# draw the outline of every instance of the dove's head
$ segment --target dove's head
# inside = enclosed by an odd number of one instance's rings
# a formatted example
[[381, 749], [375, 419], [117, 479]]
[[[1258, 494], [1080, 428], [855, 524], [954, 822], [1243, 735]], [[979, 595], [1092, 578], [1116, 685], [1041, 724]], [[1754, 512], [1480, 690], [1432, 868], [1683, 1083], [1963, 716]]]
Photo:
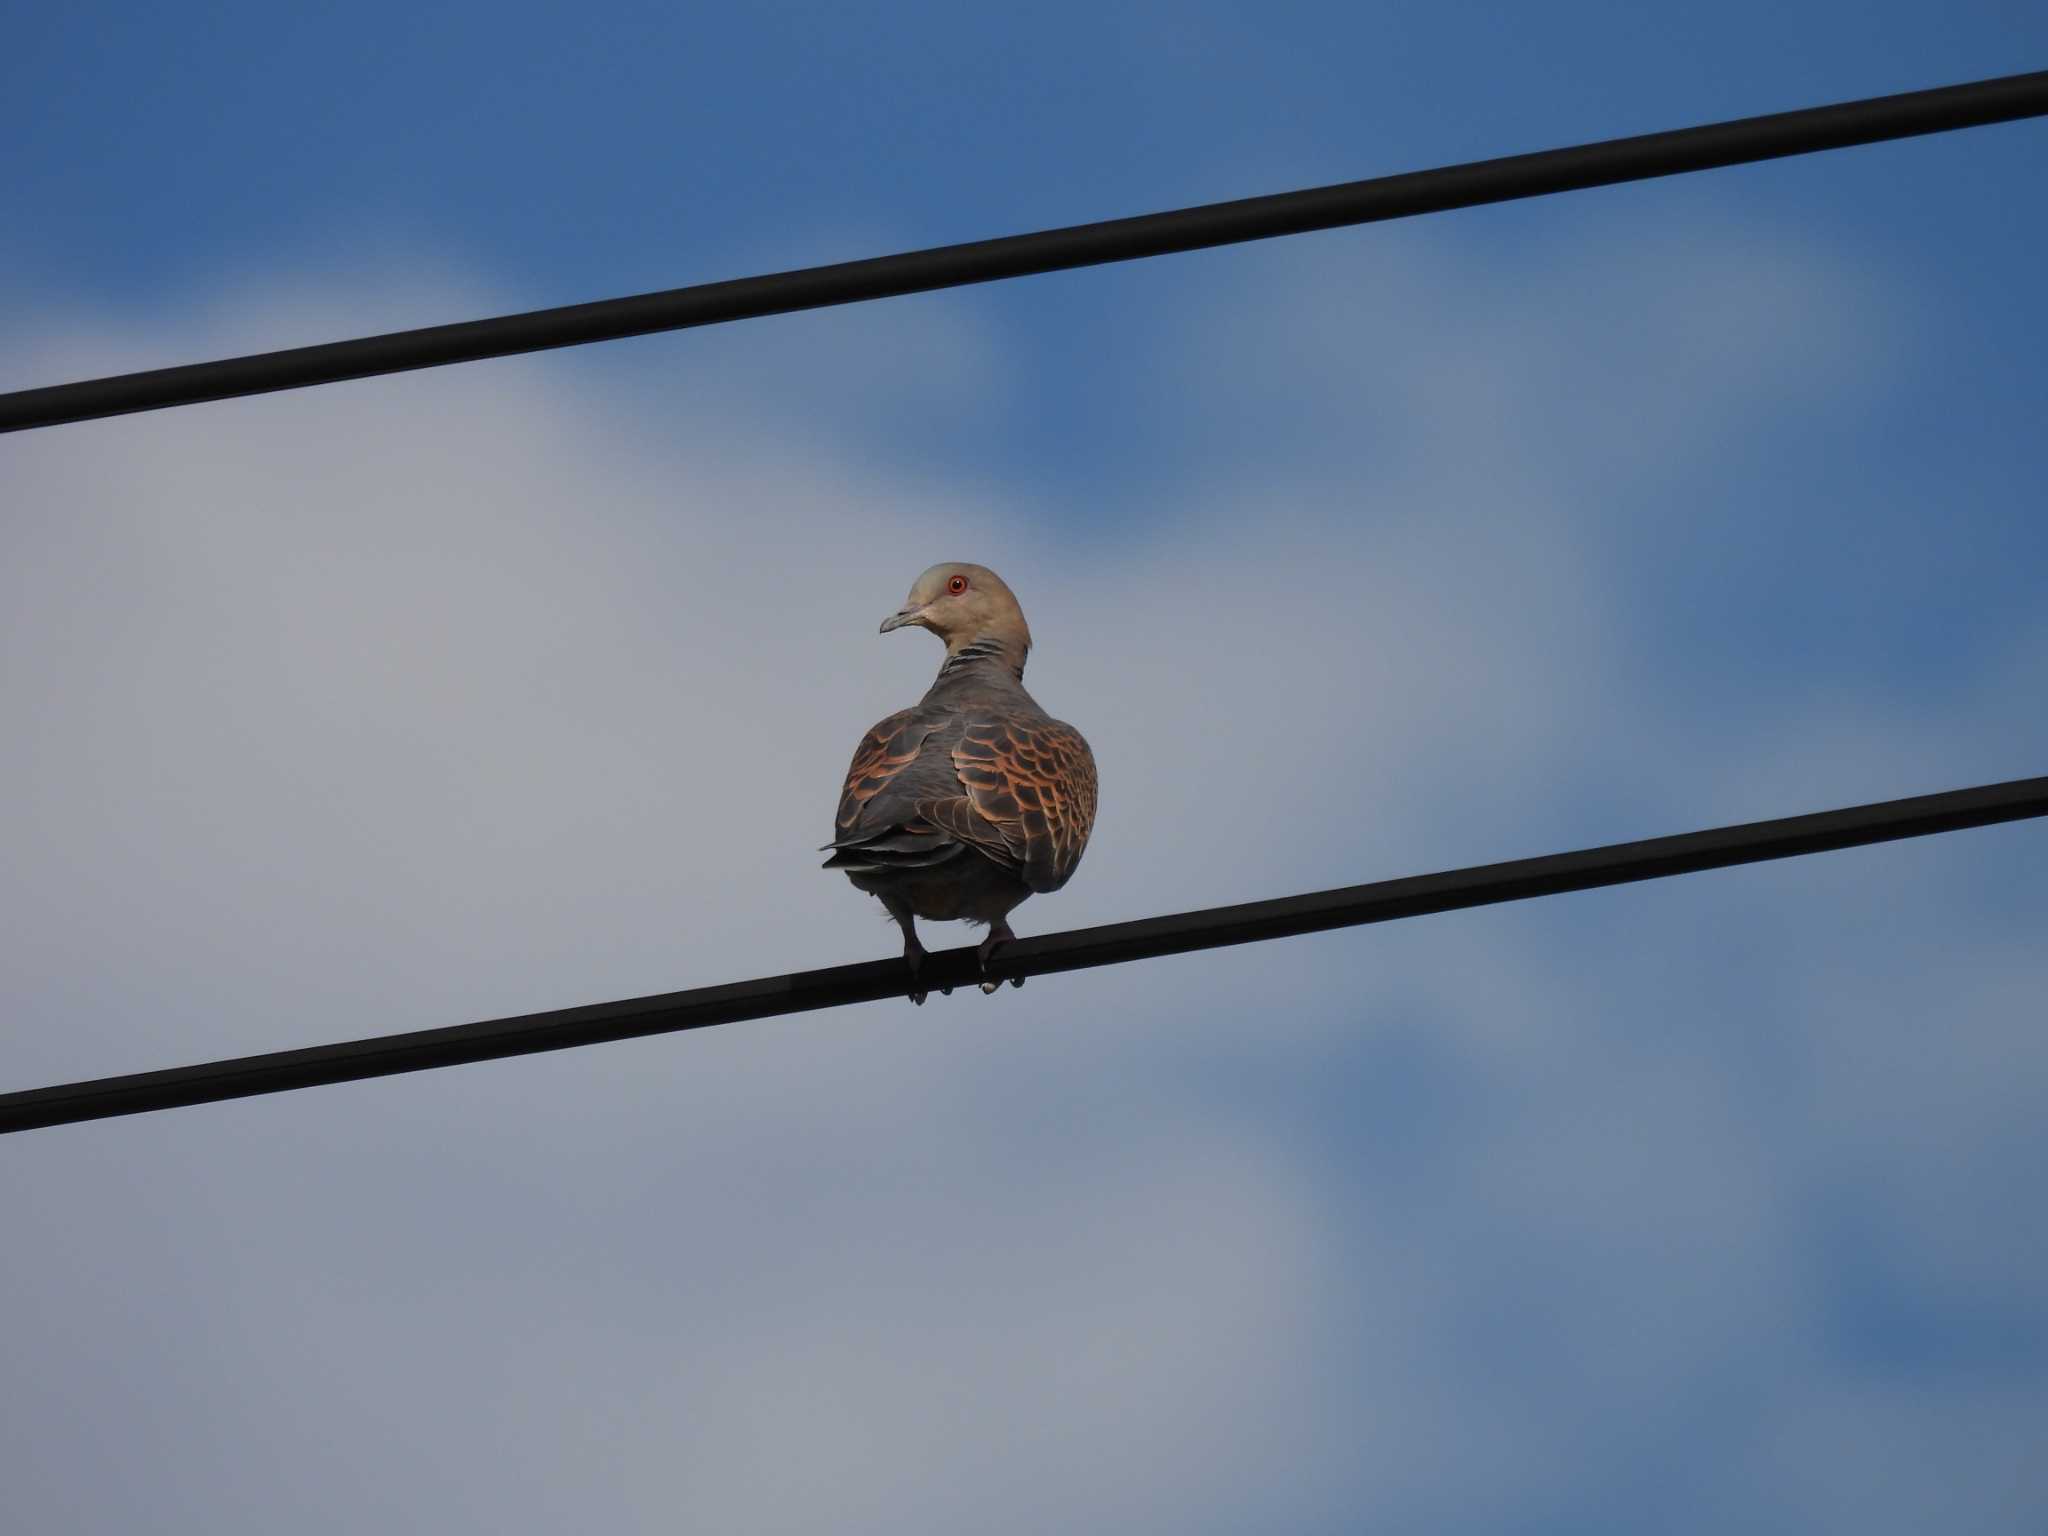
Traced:
[[881, 633], [912, 625], [929, 629], [946, 642], [949, 657], [970, 646], [985, 645], [991, 653], [1000, 651], [1020, 669], [1032, 640], [1017, 599], [1000, 577], [981, 565], [946, 562], [929, 568], [918, 578], [901, 610], [881, 622]]

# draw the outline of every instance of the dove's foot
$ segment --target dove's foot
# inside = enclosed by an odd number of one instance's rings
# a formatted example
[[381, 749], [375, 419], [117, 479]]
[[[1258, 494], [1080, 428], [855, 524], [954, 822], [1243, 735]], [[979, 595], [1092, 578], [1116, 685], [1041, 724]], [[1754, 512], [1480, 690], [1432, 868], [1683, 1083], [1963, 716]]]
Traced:
[[[920, 985], [923, 962], [927, 953], [916, 935], [913, 915], [908, 906], [885, 895], [882, 900], [890, 915], [898, 925], [904, 936], [904, 960], [911, 982], [907, 995], [914, 1005], [922, 1006], [929, 995], [929, 989]], [[941, 990], [949, 994], [951, 989], [947, 987]]]
[[[1005, 921], [999, 920], [991, 926], [987, 936], [978, 947], [978, 957], [983, 978], [979, 986], [985, 994], [992, 994], [999, 990], [1004, 978], [990, 975], [990, 964], [993, 956], [1000, 947], [1013, 941], [1015, 936]], [[1021, 976], [1011, 976], [1010, 980], [1015, 987], [1021, 988], [1025, 979]]]
[[[926, 951], [913, 940], [906, 945], [904, 958], [911, 977], [911, 987], [908, 993], [909, 998], [916, 1006], [923, 1006], [929, 994], [929, 989], [921, 985], [921, 974]], [[951, 987], [941, 989], [946, 994], [950, 994]]]
[[[914, 950], [906, 946], [905, 961], [911, 975], [912, 986], [907, 995], [914, 1005], [922, 1006], [929, 995], [930, 989], [921, 985], [922, 964], [926, 953], [921, 947]], [[942, 996], [951, 996], [953, 989], [952, 985], [941, 985], [938, 989]]]

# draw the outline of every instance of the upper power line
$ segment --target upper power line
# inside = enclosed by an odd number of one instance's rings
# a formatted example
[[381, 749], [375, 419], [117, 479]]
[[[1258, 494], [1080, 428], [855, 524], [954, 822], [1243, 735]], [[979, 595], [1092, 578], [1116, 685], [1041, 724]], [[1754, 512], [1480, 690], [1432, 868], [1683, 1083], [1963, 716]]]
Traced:
[[1671, 175], [2048, 114], [2048, 70], [1292, 192], [512, 315], [0, 394], [0, 431], [13, 431], [1083, 267]]
[[[2048, 776], [1879, 803], [1021, 939], [998, 951], [992, 969], [1002, 977], [1028, 977], [1658, 878], [2048, 815]], [[0, 1134], [69, 1123], [461, 1064], [902, 996], [913, 981], [903, 960], [889, 959], [435, 1029], [396, 1034], [0, 1095]], [[969, 985], [982, 977], [973, 946], [927, 954], [917, 984], [935, 990]]]

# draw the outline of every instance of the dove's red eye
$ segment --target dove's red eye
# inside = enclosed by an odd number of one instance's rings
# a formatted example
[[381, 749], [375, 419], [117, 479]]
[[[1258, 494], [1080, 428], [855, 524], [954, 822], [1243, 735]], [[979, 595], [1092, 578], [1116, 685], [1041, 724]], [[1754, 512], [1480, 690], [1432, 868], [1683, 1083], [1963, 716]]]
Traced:
[[948, 579], [947, 590], [950, 594], [957, 595], [965, 591], [968, 586], [968, 580], [964, 575], [956, 574]]

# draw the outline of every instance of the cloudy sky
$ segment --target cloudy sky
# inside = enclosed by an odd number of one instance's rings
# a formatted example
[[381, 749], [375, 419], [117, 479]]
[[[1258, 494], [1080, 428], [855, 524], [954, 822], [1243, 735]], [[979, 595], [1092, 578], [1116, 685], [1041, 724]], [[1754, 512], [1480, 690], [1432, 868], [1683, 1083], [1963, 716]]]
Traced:
[[[2048, 525], [2042, 521], [2047, 125], [2029, 124], [1085, 273], [0, 439], [0, 1087], [26, 1087], [891, 954], [880, 908], [816, 868], [843, 765], [866, 725], [919, 693], [939, 656], [927, 635], [874, 633], [927, 563], [972, 558], [1002, 570], [1032, 616], [1034, 691], [1092, 739], [1105, 779], [1101, 826], [1074, 884], [1016, 914], [1025, 934], [2048, 771]], [[2016, 1531], [2048, 1520], [2047, 828], [2032, 824], [938, 997], [29, 1134], [0, 1142], [0, 1487], [21, 1531], [1213, 1531]], [[2048, 13], [2022, 4], [908, 8], [405, 7], [14, 8], [0, 67], [0, 389], [554, 304], [2048, 66]]]

